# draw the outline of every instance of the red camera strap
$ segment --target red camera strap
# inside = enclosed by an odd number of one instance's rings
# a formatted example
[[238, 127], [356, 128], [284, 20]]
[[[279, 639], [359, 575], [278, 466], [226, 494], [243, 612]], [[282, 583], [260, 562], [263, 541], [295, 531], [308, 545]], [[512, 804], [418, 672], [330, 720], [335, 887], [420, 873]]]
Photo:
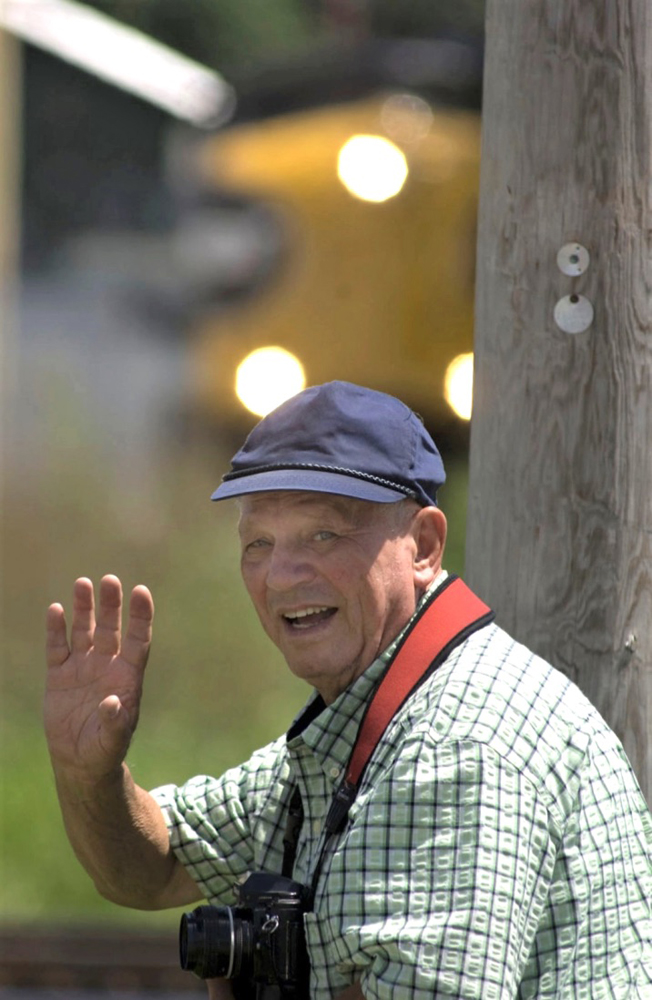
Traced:
[[490, 608], [476, 596], [458, 576], [449, 576], [404, 637], [370, 702], [362, 720], [345, 776], [331, 803], [325, 826], [329, 834], [341, 830], [355, 798], [363, 772], [389, 724], [400, 707], [421, 682], [443, 662], [454, 648], [475, 631], [491, 622], [495, 616]]
[[446, 651], [446, 655], [473, 631], [489, 622], [493, 617], [491, 609], [475, 595], [459, 577], [448, 577], [452, 581], [439, 592], [408, 633], [376, 691], [361, 725], [347, 771], [346, 780], [357, 787], [363, 771], [395, 713], [418, 684], [433, 663]]

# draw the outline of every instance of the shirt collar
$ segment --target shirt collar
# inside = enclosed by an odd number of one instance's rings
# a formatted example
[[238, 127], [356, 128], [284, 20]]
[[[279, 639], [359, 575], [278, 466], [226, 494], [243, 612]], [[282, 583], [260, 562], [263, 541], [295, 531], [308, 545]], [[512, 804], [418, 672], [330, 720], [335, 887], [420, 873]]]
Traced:
[[319, 760], [324, 771], [334, 780], [348, 763], [354, 746], [364, 709], [404, 634], [408, 630], [418, 613], [448, 576], [447, 572], [442, 570], [420, 599], [413, 615], [398, 635], [358, 678], [327, 707], [320, 695], [315, 693], [291, 726], [287, 734], [287, 743], [290, 750], [296, 749], [303, 745], [307, 746]]

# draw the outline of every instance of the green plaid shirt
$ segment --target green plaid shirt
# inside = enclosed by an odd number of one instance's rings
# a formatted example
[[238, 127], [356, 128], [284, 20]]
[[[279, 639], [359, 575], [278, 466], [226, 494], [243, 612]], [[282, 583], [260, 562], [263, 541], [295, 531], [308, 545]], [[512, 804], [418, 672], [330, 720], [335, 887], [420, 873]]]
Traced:
[[[328, 845], [312, 912], [304, 917], [312, 970], [311, 1000], [328, 1000], [358, 978], [367, 1000], [431, 1000], [437, 998], [595, 1000], [652, 1000], [652, 820], [620, 743], [576, 686], [492, 624], [461, 644], [396, 715], [369, 764], [345, 831]], [[392, 646], [328, 708], [313, 696], [301, 724], [220, 778], [197, 776], [181, 787], [164, 786], [153, 793], [165, 812], [174, 851], [212, 903], [233, 904], [235, 886], [254, 870], [281, 871], [284, 826], [291, 787], [299, 783], [305, 812], [293, 877], [308, 884], [321, 847], [325, 813], [350, 756], [364, 708], [393, 650]]]

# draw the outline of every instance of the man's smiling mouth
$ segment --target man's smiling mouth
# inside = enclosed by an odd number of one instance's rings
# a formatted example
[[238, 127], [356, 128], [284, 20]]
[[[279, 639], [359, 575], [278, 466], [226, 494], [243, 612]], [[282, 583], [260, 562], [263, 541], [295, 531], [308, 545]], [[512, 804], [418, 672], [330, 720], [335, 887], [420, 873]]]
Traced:
[[330, 618], [336, 613], [337, 609], [333, 607], [321, 606], [315, 606], [299, 610], [286, 613], [282, 616], [284, 619], [293, 630], [299, 630], [311, 628], [322, 623]]

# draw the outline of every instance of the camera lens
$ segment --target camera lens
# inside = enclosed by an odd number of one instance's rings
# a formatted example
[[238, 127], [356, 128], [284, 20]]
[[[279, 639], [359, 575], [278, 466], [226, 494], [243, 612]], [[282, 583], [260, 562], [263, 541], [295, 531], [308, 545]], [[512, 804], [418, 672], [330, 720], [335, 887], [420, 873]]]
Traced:
[[180, 962], [183, 969], [194, 972], [200, 978], [231, 978], [247, 970], [251, 955], [251, 926], [247, 921], [239, 918], [231, 907], [218, 907], [204, 906], [182, 915], [180, 927]]

